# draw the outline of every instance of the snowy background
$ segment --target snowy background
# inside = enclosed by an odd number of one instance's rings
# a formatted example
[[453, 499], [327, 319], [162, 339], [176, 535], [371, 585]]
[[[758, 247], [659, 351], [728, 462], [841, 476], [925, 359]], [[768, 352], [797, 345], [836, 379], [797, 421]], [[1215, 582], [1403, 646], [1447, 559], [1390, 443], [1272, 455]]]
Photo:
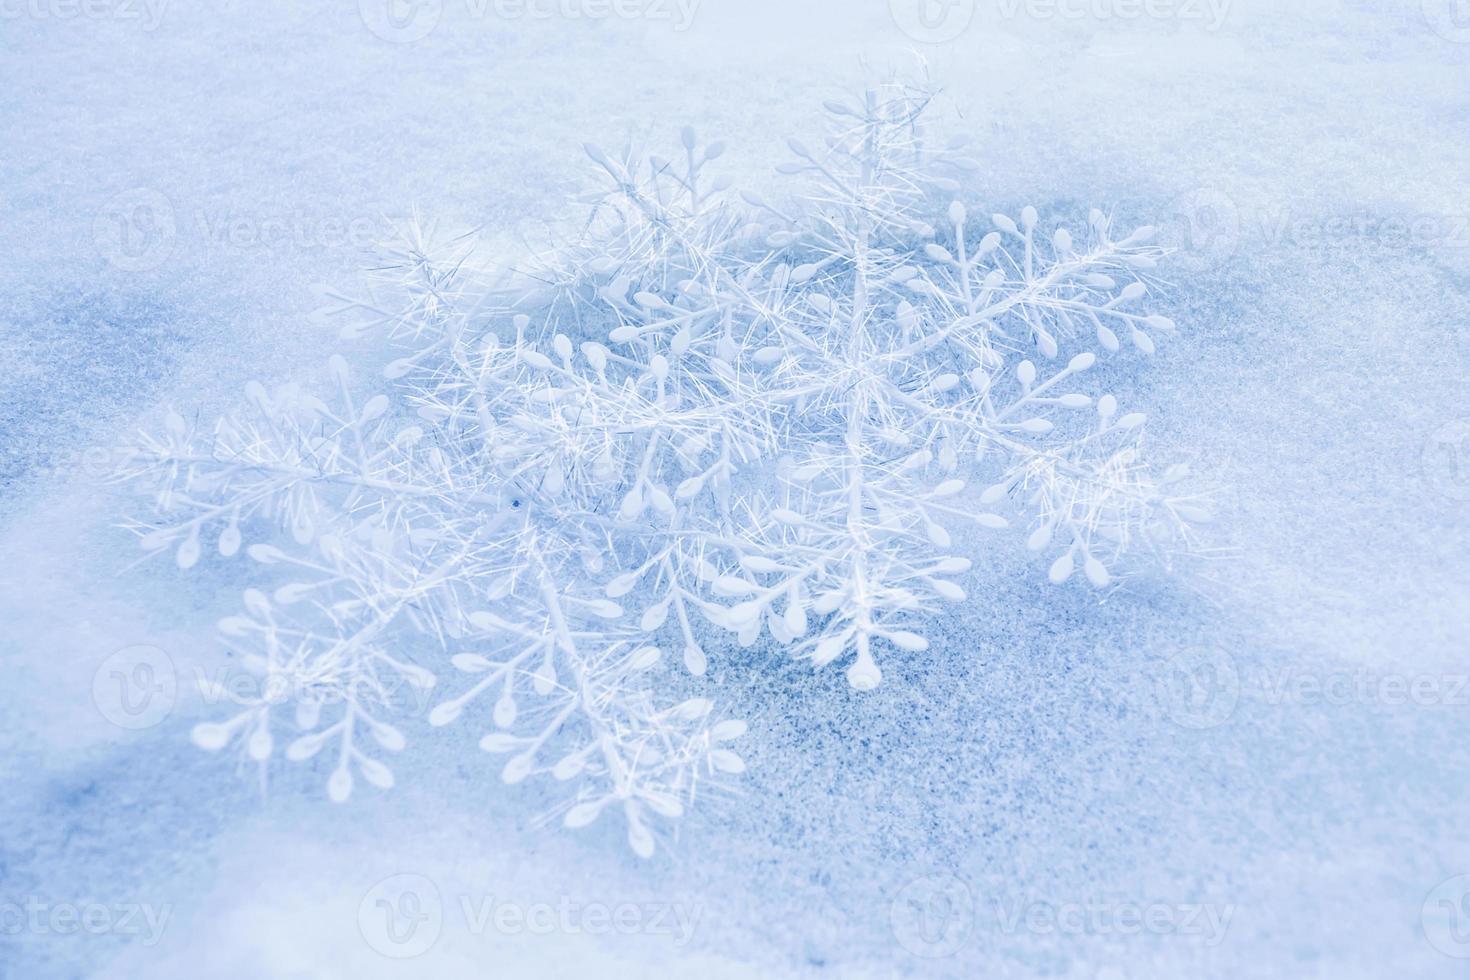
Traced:
[[[672, 1], [666, 18], [507, 18], [444, 0], [428, 35], [403, 44], [377, 36], [356, 3], [14, 0], [0, 14], [0, 782], [0, 977], [699, 977], [1464, 977], [1470, 963], [1470, 695], [1470, 10], [1455, 0], [1328, 0], [1063, 4], [959, 0], [935, 34], [918, 30], [901, 0], [702, 0], [685, 30]], [[821, 103], [918, 51], [945, 89], [945, 128], [972, 134], [985, 174], [962, 196], [983, 210], [1113, 207], [1124, 225], [1160, 223], [1180, 250], [1161, 311], [1181, 324], [1133, 384], [1157, 458], [1187, 458], [1222, 488], [1214, 541], [1234, 557], [1109, 597], [1045, 585], [1043, 567], [1010, 545], [976, 563], [967, 604], [928, 653], [889, 660], [880, 691], [858, 697], [840, 675], [757, 657], [712, 668], [713, 695], [752, 722], [739, 794], [700, 808], [654, 861], [638, 862], [611, 827], [571, 834], [542, 826], [535, 792], [507, 791], [463, 728], [411, 740], [397, 789], [332, 807], [310, 776], [286, 774], [264, 800], [252, 777], [188, 744], [188, 725], [204, 713], [190, 679], [220, 661], [212, 621], [236, 606], [244, 574], [183, 575], [169, 563], [145, 563], [117, 522], [139, 504], [98, 479], [117, 440], [170, 405], [206, 416], [235, 403], [245, 380], [317, 379], [336, 333], [309, 322], [315, 282], [350, 284], [385, 224], [414, 210], [449, 227], [480, 226], [492, 250], [565, 213], [587, 170], [580, 143], [673, 145], [684, 122], [731, 144], [720, 168], [756, 188], [772, 185], [786, 135], [814, 133]], [[146, 728], [124, 728], [93, 680], [136, 644], [164, 650], [181, 681]], [[374, 888], [392, 875], [414, 875], [432, 908], [421, 956], [394, 961], [374, 948]], [[543, 934], [474, 918], [488, 903], [637, 909], [628, 928]], [[1191, 702], [1181, 675], [1214, 680]], [[69, 930], [65, 908], [93, 918]]]

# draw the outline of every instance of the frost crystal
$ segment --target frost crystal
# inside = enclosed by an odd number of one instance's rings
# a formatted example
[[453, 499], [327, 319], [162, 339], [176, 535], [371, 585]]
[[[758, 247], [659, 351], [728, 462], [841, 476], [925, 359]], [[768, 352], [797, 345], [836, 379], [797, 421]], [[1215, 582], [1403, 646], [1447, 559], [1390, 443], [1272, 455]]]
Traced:
[[940, 604], [966, 598], [956, 579], [971, 567], [951, 536], [1014, 533], [1047, 559], [1050, 582], [1108, 587], [1134, 553], [1186, 551], [1204, 506], [1174, 491], [1182, 466], [1156, 476], [1140, 459], [1143, 416], [1079, 388], [1098, 358], [1084, 344], [1118, 354], [1122, 337], [1145, 355], [1174, 324], [1140, 309], [1161, 252], [1147, 227], [1120, 237], [1096, 210], [1084, 234], [1042, 230], [1036, 209], [980, 221], [951, 198], [977, 167], [953, 146], [931, 147], [920, 124], [928, 92], [890, 83], [851, 104], [828, 103], [832, 133], [817, 149], [791, 140], [795, 161], [778, 169], [804, 179], [794, 203], [776, 206], [706, 174], [724, 148], [685, 129], [678, 160], [587, 151], [604, 181], [582, 238], [495, 277], [473, 265], [464, 239], [436, 250], [415, 231], [381, 263], [368, 299], [327, 291], [331, 305], [318, 313], [402, 353], [383, 369], [392, 393], [358, 397], [343, 358], [332, 358], [333, 395], [248, 386], [249, 411], [201, 431], [172, 415], [162, 436], [145, 438], [128, 473], [155, 486], [161, 521], [140, 526], [146, 548], [172, 549], [181, 568], [196, 564], [207, 540], [226, 559], [242, 549], [242, 531], [282, 539], [245, 550], [285, 576], [272, 593], [246, 591], [245, 613], [220, 624], [262, 683], [232, 719], [197, 726], [193, 738], [207, 750], [235, 744], [264, 764], [287, 723], [298, 732], [283, 754], [294, 762], [330, 749], [329, 796], [348, 798], [357, 776], [386, 789], [394, 778], [363, 736], [392, 753], [405, 739], [387, 720], [403, 691], [429, 691], [449, 663], [452, 694], [427, 713], [431, 726], [450, 725], [474, 705], [485, 751], [508, 754], [506, 783], [545, 773], [574, 784], [563, 822], [581, 827], [616, 806], [636, 853], [652, 853], [654, 818], [680, 817], [703, 781], [745, 768], [725, 743], [746, 730], [700, 697], [669, 706], [657, 696], [662, 647], [673, 646], [689, 673], [703, 675], [710, 659], [769, 636], [818, 666], [841, 662], [854, 689], [879, 685], [882, 660], [928, 647]]

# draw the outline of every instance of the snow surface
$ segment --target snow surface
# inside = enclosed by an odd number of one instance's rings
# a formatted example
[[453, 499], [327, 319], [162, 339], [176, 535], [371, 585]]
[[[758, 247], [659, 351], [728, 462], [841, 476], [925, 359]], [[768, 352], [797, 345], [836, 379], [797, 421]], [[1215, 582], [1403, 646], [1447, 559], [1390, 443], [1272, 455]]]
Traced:
[[[1470, 419], [1470, 179], [1470, 47], [1427, 26], [1454, 3], [1235, 0], [1219, 31], [1195, 21], [1010, 18], [993, 2], [951, 43], [914, 44], [878, 0], [704, 0], [687, 32], [664, 22], [476, 19], [457, 1], [425, 40], [392, 45], [365, 29], [356, 3], [178, 2], [151, 29], [122, 2], [64, 19], [65, 3], [9, 4], [0, 23], [0, 284], [0, 779], [0, 977], [214, 977], [913, 976], [1107, 978], [1465, 976], [1451, 922], [1421, 911], [1435, 887], [1469, 871], [1470, 695], [1456, 681], [1470, 671], [1470, 487], [1426, 447], [1445, 424]], [[366, 257], [349, 237], [412, 210], [506, 243], [566, 208], [586, 169], [581, 142], [673, 144], [683, 122], [729, 141], [723, 171], [768, 187], [786, 135], [813, 133], [820, 104], [910, 51], [921, 50], [946, 92], [946, 127], [974, 135], [986, 177], [964, 193], [974, 209], [1114, 207], [1121, 221], [1180, 227], [1180, 209], [1206, 210], [1223, 234], [1187, 242], [1165, 309], [1182, 326], [1130, 387], [1151, 415], [1154, 456], [1189, 458], [1222, 487], [1217, 542], [1235, 556], [1108, 596], [1046, 586], [1042, 569], [1008, 543], [980, 562], [945, 643], [886, 665], [884, 687], [860, 697], [840, 677], [761, 654], [712, 662], [711, 693], [751, 722], [739, 795], [706, 801], [655, 861], [635, 860], [610, 826], [569, 833], [538, 825], [545, 801], [502, 786], [468, 730], [412, 731], [397, 790], [331, 806], [315, 778], [286, 773], [263, 803], [252, 778], [187, 743], [189, 721], [207, 711], [187, 684], [164, 724], [125, 731], [93, 703], [93, 675], [113, 652], [140, 643], [163, 649], [184, 678], [220, 662], [212, 621], [235, 608], [248, 571], [187, 575], [139, 556], [116, 522], [138, 504], [96, 477], [118, 435], [170, 405], [206, 416], [236, 402], [246, 379], [314, 378], [339, 341], [307, 320], [314, 282], [348, 283]], [[693, 935], [477, 932], [462, 914], [459, 897], [529, 904], [660, 903], [698, 916]], [[360, 911], [376, 883], [399, 873], [429, 878], [444, 900], [439, 940], [419, 958], [392, 961], [375, 951]], [[1197, 905], [1229, 917], [1224, 932], [1122, 930], [1087, 919], [1048, 932], [1011, 919], [1030, 903], [1178, 910]], [[11, 908], [28, 901], [169, 909], [161, 938], [19, 926]], [[1242, 682], [1234, 710], [1207, 729], [1182, 725], [1170, 662], [1214, 650]], [[176, 226], [166, 258], [141, 272], [121, 268], [105, 222], [140, 191], [166, 198]], [[944, 924], [970, 924], [960, 949], [929, 959], [907, 903], [935, 881], [959, 884]], [[1418, 678], [1431, 694], [1406, 705], [1378, 691], [1336, 699], [1278, 695], [1281, 679]], [[1391, 218], [1428, 221], [1418, 236], [1383, 232]]]

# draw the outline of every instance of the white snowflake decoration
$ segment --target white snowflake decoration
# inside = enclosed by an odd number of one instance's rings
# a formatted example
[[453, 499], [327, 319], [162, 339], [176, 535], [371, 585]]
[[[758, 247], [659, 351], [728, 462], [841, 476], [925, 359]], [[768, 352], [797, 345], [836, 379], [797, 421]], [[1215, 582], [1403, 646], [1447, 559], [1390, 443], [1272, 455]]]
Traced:
[[1193, 525], [1208, 518], [1199, 498], [1175, 492], [1182, 466], [1156, 477], [1140, 458], [1143, 416], [1076, 389], [1097, 359], [1081, 342], [1118, 353], [1120, 333], [1146, 355], [1173, 323], [1139, 310], [1161, 252], [1145, 228], [1115, 239], [1108, 218], [1094, 210], [1086, 235], [1041, 234], [1035, 209], [980, 225], [961, 203], [941, 204], [976, 167], [953, 147], [930, 148], [920, 123], [928, 92], [890, 83], [853, 104], [827, 104], [834, 131], [818, 151], [790, 142], [807, 189], [788, 209], [730, 191], [705, 169], [723, 150], [684, 131], [679, 162], [587, 151], [611, 186], [595, 197], [585, 236], [499, 278], [473, 270], [464, 240], [437, 251], [415, 232], [384, 261], [369, 299], [326, 293], [348, 337], [376, 333], [405, 352], [382, 371], [394, 388], [358, 403], [343, 358], [332, 358], [337, 391], [329, 403], [291, 384], [272, 393], [252, 383], [249, 411], [203, 431], [172, 415], [163, 436], [145, 438], [127, 474], [155, 485], [161, 522], [140, 526], [147, 548], [172, 548], [184, 569], [198, 562], [207, 532], [224, 558], [277, 525], [292, 541], [250, 545], [251, 558], [292, 574], [272, 592], [246, 591], [247, 614], [221, 623], [263, 684], [231, 720], [197, 726], [194, 740], [209, 750], [236, 744], [264, 764], [290, 704], [298, 732], [284, 754], [296, 762], [332, 746], [331, 799], [347, 799], [356, 775], [387, 789], [392, 772], [364, 749], [363, 732], [390, 753], [405, 739], [386, 719], [401, 692], [431, 689], [445, 660], [466, 677], [427, 716], [437, 727], [493, 695], [483, 749], [510, 755], [502, 776], [510, 784], [542, 772], [576, 784], [563, 821], [580, 827], [617, 804], [640, 856], [655, 848], [650, 817], [678, 818], [704, 782], [744, 767], [724, 744], [746, 730], [700, 697], [662, 707], [655, 673], [670, 642], [697, 676], [731, 633], [745, 647], [765, 634], [819, 666], [842, 661], [854, 689], [878, 686], [883, 658], [928, 647], [939, 603], [965, 599], [956, 578], [971, 566], [951, 542], [957, 528], [1025, 526], [1026, 547], [1051, 554], [1049, 580], [1107, 587], [1133, 554], [1189, 551]]

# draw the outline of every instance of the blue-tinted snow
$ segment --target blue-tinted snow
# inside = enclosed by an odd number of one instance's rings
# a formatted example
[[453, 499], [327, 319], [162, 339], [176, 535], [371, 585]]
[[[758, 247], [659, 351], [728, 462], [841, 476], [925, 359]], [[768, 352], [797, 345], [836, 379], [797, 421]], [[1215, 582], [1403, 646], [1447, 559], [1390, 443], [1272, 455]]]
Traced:
[[[8, 4], [0, 29], [0, 256], [0, 623], [0, 976], [59, 977], [921, 976], [1094, 978], [1463, 976], [1470, 912], [1455, 876], [1469, 874], [1470, 689], [1470, 478], [1434, 440], [1470, 417], [1470, 46], [1446, 2], [1234, 2], [1216, 31], [1175, 3], [1159, 18], [1028, 17], [1047, 5], [987, 1], [952, 42], [915, 44], [880, 0], [703, 0], [686, 32], [665, 21], [496, 19], [453, 0], [424, 40], [394, 45], [365, 29], [357, 3], [37, 3]], [[985, 174], [963, 195], [975, 210], [1113, 208], [1131, 223], [1202, 224], [1174, 272], [1169, 312], [1183, 327], [1133, 381], [1158, 455], [1187, 458], [1223, 488], [1215, 542], [1235, 552], [1173, 581], [1148, 579], [1108, 598], [1045, 586], [1042, 571], [1010, 545], [987, 551], [943, 643], [889, 666], [875, 695], [759, 652], [714, 662], [715, 695], [752, 721], [740, 794], [709, 801], [654, 862], [637, 862], [609, 826], [572, 834], [536, 825], [547, 801], [502, 787], [469, 732], [413, 730], [396, 791], [332, 807], [310, 774], [285, 774], [263, 802], [252, 778], [187, 743], [188, 722], [203, 709], [187, 688], [163, 724], [128, 732], [93, 705], [94, 673], [120, 647], [156, 646], [186, 680], [222, 656], [210, 623], [236, 605], [247, 571], [142, 565], [117, 520], [137, 505], [95, 478], [116, 435], [170, 406], [208, 414], [232, 403], [247, 378], [311, 378], [339, 342], [307, 321], [313, 282], [350, 282], [374, 227], [411, 209], [502, 242], [565, 208], [585, 169], [582, 141], [672, 143], [685, 121], [730, 142], [724, 170], [767, 187], [785, 135], [812, 131], [821, 102], [906, 55], [919, 49], [946, 90], [946, 127], [973, 135]], [[394, 961], [374, 949], [375, 884], [400, 873], [428, 879], [440, 900], [436, 942], [419, 957]], [[514, 906], [638, 907], [632, 933], [476, 927], [487, 900]], [[1167, 680], [1181, 655], [1225, 686], [1193, 712]], [[142, 202], [157, 236], [123, 240], [109, 219]], [[48, 916], [62, 907], [104, 916], [97, 935]], [[651, 919], [656, 905], [693, 923], [692, 936]]]

